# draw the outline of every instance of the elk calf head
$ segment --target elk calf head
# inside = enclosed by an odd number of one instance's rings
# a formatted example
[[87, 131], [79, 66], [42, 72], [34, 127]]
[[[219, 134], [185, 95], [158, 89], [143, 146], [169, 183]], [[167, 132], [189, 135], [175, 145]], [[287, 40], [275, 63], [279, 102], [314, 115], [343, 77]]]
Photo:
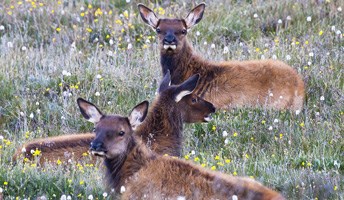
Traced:
[[90, 149], [92, 154], [108, 158], [113, 158], [124, 153], [128, 150], [128, 144], [132, 141], [133, 133], [137, 126], [140, 125], [145, 118], [147, 114], [148, 106], [148, 102], [146, 101], [143, 102], [134, 107], [129, 116], [130, 117], [125, 117], [117, 115], [106, 115], [101, 112], [96, 106], [89, 102], [83, 99], [79, 98], [77, 101], [81, 112], [84, 117], [95, 125], [94, 130], [96, 134], [95, 139], [91, 143]]
[[210, 114], [215, 112], [215, 107], [211, 103], [196, 95], [192, 93], [196, 87], [198, 83], [199, 78], [199, 74], [195, 74], [181, 84], [179, 85], [170, 85], [171, 81], [171, 76], [169, 70], [164, 77], [160, 85], [159, 90], [159, 97], [160, 101], [164, 101], [164, 104], [170, 104], [166, 106], [166, 109], [170, 108], [174, 106], [180, 111], [183, 121], [187, 123], [207, 122], [211, 119]]
[[201, 3], [193, 9], [190, 12], [184, 19], [159, 19], [155, 13], [150, 9], [142, 4], [138, 4], [139, 11], [142, 18], [144, 22], [151, 26], [156, 32], [158, 36], [160, 44], [160, 48], [162, 53], [169, 53], [171, 54], [180, 52], [184, 45], [188, 29], [195, 25], [202, 19], [205, 7], [205, 3]]

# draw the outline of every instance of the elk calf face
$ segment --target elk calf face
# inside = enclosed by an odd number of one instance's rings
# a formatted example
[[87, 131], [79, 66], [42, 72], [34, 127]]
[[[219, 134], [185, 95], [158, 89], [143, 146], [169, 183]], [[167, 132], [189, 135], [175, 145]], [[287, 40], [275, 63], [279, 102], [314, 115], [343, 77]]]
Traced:
[[80, 110], [83, 116], [89, 121], [94, 123], [95, 125], [94, 131], [96, 135], [95, 139], [91, 143], [90, 149], [92, 154], [105, 157], [109, 159], [113, 158], [117, 156], [125, 153], [128, 149], [128, 144], [132, 136], [133, 132], [139, 124], [143, 121], [147, 114], [148, 107], [148, 103], [149, 102], [145, 101], [136, 106], [132, 111], [129, 117], [124, 117], [117, 115], [104, 115], [96, 106], [91, 103], [79, 98], [78, 103]]
[[160, 48], [161, 52], [173, 54], [174, 53], [180, 52], [183, 48], [187, 32], [187, 30], [196, 24], [202, 19], [204, 10], [206, 4], [202, 3], [196, 7], [188, 14], [186, 18], [182, 19], [161, 19], [157, 18], [156, 14], [150, 9], [142, 4], [138, 4], [139, 11], [142, 18], [144, 22], [151, 26], [156, 32], [158, 36], [160, 44]]

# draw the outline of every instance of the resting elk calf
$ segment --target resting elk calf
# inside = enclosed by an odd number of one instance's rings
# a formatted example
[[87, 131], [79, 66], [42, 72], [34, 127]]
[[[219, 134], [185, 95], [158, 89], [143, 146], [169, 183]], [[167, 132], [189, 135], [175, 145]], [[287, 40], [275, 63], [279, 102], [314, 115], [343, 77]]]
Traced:
[[[220, 173], [207, 170], [201, 167], [177, 158], [159, 155], [147, 148], [143, 139], [133, 128], [146, 114], [146, 108], [143, 104], [135, 107], [128, 118], [116, 115], [107, 116], [101, 113], [98, 108], [91, 104], [83, 102], [80, 109], [86, 119], [91, 122], [95, 123], [95, 130], [96, 138], [92, 141], [90, 150], [95, 155], [104, 157], [104, 162], [107, 169], [108, 186], [115, 189], [117, 193], [123, 193], [120, 199], [176, 199], [180, 198], [187, 199], [235, 199], [249, 199], [261, 200], [275, 199], [273, 200], [284, 199], [281, 195], [253, 180], [247, 178], [235, 177]], [[183, 93], [181, 90], [177, 96]]]
[[[162, 155], [167, 154], [173, 156], [180, 156], [182, 147], [182, 136], [183, 122], [191, 123], [198, 122], [206, 122], [210, 120], [210, 114], [216, 111], [213, 105], [192, 93], [198, 82], [199, 75], [194, 75], [180, 85], [170, 86], [170, 74], [167, 72], [161, 83], [158, 90], [159, 94], [155, 99], [151, 107], [148, 112], [148, 102], [143, 102], [135, 107], [132, 111], [130, 117], [127, 118], [116, 115], [103, 115], [96, 106], [82, 99], [78, 99], [78, 103], [81, 113], [89, 121], [95, 123], [95, 133], [97, 129], [106, 130], [112, 130], [119, 126], [120, 123], [115, 119], [119, 118], [124, 119], [120, 122], [125, 124], [129, 123], [137, 136], [141, 138], [147, 147], [157, 153]], [[108, 134], [112, 135], [113, 131], [108, 131]]]
[[192, 75], [198, 73], [201, 77], [197, 88], [194, 93], [208, 101], [214, 104], [215, 108], [222, 108], [241, 107], [245, 106], [252, 107], [263, 107], [275, 109], [288, 109], [296, 111], [302, 110], [304, 95], [304, 82], [294, 69], [281, 61], [269, 60], [236, 61], [218, 62], [209, 61], [196, 54], [187, 39], [187, 33], [189, 29], [198, 23], [202, 19], [206, 3], [202, 3], [197, 6], [183, 19], [159, 19], [153, 11], [142, 4], [138, 4], [139, 11], [143, 21], [152, 27], [156, 31], [159, 41], [160, 55], [160, 59], [163, 75], [169, 70], [171, 74], [172, 84], [178, 84], [182, 82]]
[[[169, 73], [159, 87], [159, 94], [155, 99], [146, 120], [146, 114], [135, 121], [137, 123], [132, 122], [133, 128], [137, 128], [137, 135], [141, 136], [148, 146], [158, 153], [163, 154], [167, 154], [175, 156], [180, 156], [182, 137], [183, 122], [190, 123], [210, 121], [210, 114], [214, 112], [215, 108], [212, 104], [193, 94], [189, 94], [192, 90], [185, 92], [189, 88], [193, 88], [197, 85], [198, 75], [196, 75], [180, 87], [174, 86], [169, 86], [170, 78]], [[17, 150], [13, 157], [13, 161], [17, 161], [22, 156], [30, 160], [38, 159], [41, 165], [46, 162], [55, 163], [59, 159], [63, 164], [70, 159], [78, 161], [84, 160], [85, 156], [88, 152], [91, 141], [95, 138], [95, 133], [86, 133], [84, 134], [71, 134], [59, 136], [36, 139], [25, 144]], [[95, 107], [94, 105], [80, 98], [77, 101], [82, 113], [88, 107]], [[148, 102], [144, 101], [136, 107], [142, 107], [148, 110]], [[32, 152], [39, 149], [40, 155], [35, 157]], [[176, 96], [178, 88], [185, 93]], [[170, 90], [164, 91], [168, 88], [174, 88], [174, 91]], [[172, 98], [177, 98], [178, 103]], [[88, 116], [85, 112], [83, 116]]]
[[[18, 148], [13, 157], [13, 161], [17, 162], [21, 156], [31, 161], [35, 161], [37, 158], [38, 163], [42, 165], [47, 162], [53, 163], [57, 163], [58, 159], [62, 164], [68, 162], [68, 160], [81, 161], [90, 161], [95, 162], [94, 157], [88, 154], [89, 146], [91, 142], [95, 137], [95, 133], [85, 133], [81, 134], [71, 134], [59, 136], [43, 138], [36, 139], [29, 142], [25, 143], [22, 147]], [[40, 152], [35, 155], [34, 153], [35, 151]]]

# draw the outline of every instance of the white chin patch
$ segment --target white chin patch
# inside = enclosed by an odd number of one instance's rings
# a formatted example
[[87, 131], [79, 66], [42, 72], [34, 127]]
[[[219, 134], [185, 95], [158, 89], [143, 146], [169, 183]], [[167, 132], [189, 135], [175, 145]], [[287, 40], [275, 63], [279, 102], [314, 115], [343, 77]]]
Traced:
[[204, 119], [207, 123], [208, 122], [212, 120], [212, 117], [211, 116], [208, 116], [204, 117]]
[[170, 49], [175, 50], [176, 49], [176, 45], [163, 45], [163, 47], [166, 51], [166, 49]]
[[91, 151], [92, 155], [97, 156], [105, 157], [106, 156], [105, 152], [99, 151]]

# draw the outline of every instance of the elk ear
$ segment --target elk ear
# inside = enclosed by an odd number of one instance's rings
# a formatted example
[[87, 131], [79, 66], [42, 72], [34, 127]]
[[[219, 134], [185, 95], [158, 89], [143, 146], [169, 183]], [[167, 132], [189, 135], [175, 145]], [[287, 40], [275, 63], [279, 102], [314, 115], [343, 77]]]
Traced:
[[138, 4], [138, 8], [141, 16], [143, 20], [143, 21], [155, 29], [157, 28], [158, 22], [159, 20], [154, 12], [150, 9], [149, 8], [142, 4]]
[[159, 86], [158, 93], [160, 93], [168, 88], [171, 84], [171, 77], [170, 72], [168, 69], [167, 72], [163, 78]]
[[188, 29], [195, 25], [202, 19], [206, 4], [203, 2], [191, 10], [190, 12], [184, 20], [185, 20], [187, 26], [187, 30]]
[[148, 109], [149, 104], [148, 101], [143, 101], [143, 102], [134, 107], [130, 114], [129, 119], [129, 121], [134, 131], [142, 122], [143, 122], [147, 115]]
[[176, 102], [178, 102], [185, 96], [192, 93], [196, 87], [199, 79], [200, 74], [195, 74], [189, 78], [177, 87], [174, 94], [174, 98]]
[[99, 122], [103, 115], [101, 111], [93, 104], [81, 98], [78, 98], [77, 101], [78, 105], [80, 109], [80, 111], [84, 118], [88, 120], [90, 122], [95, 123]]

